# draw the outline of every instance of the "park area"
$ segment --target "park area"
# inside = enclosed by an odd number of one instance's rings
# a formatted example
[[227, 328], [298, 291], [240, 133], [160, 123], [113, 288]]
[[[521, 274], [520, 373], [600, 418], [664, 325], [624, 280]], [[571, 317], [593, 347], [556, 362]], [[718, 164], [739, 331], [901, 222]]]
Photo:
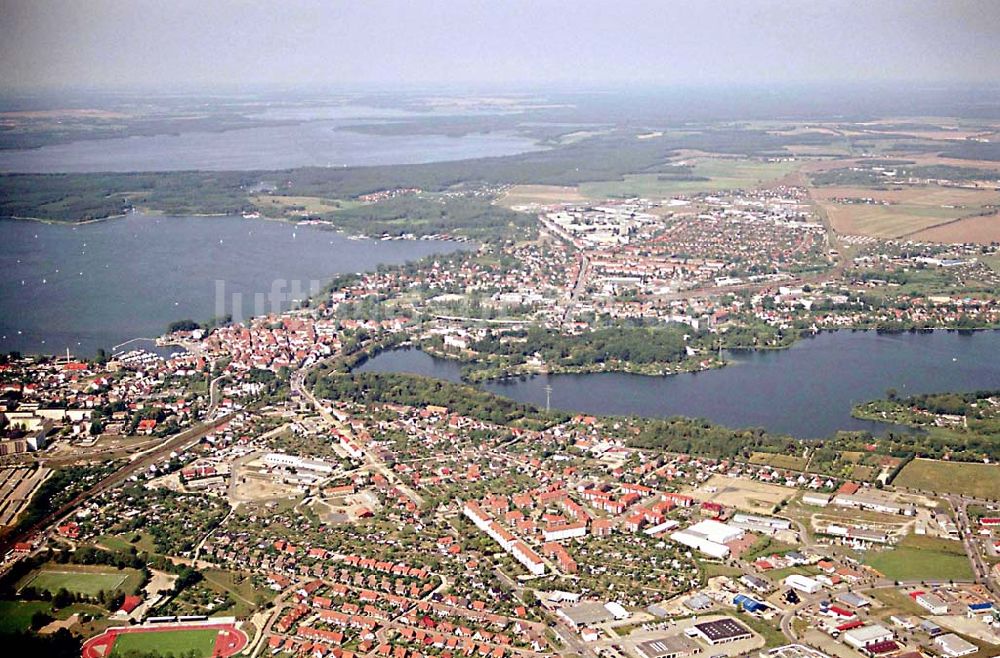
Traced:
[[76, 565], [63, 565], [49, 564], [31, 573], [19, 583], [19, 590], [28, 587], [53, 594], [63, 589], [75, 594], [91, 598], [97, 597], [100, 592], [132, 591], [138, 586], [141, 576], [138, 571], [131, 569], [118, 570], [110, 567], [95, 567]]
[[986, 499], [1000, 499], [1000, 465], [965, 462], [952, 462], [922, 459], [915, 459], [905, 466], [893, 482], [895, 486], [939, 493], [952, 493]]
[[127, 628], [112, 628], [86, 642], [83, 647], [82, 658], [112, 658], [154, 651], [164, 655], [194, 655], [204, 658], [226, 657], [234, 655], [243, 649], [248, 641], [248, 637], [231, 623], [215, 624], [198, 624], [135, 627]]

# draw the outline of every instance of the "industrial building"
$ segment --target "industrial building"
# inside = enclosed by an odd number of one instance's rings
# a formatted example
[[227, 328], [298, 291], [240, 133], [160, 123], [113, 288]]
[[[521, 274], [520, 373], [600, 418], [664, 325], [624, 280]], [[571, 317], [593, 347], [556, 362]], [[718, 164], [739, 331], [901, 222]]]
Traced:
[[878, 624], [874, 624], [851, 629], [844, 633], [843, 638], [844, 642], [855, 648], [860, 650], [870, 645], [891, 641], [894, 637], [892, 631]]
[[724, 618], [716, 621], [706, 622], [696, 624], [692, 627], [697, 635], [713, 646], [728, 643], [751, 639], [753, 635], [748, 628], [732, 618]]
[[682, 658], [702, 653], [702, 648], [696, 643], [684, 636], [677, 635], [641, 642], [635, 645], [636, 650], [642, 658]]
[[940, 648], [943, 654], [951, 658], [955, 658], [972, 654], [978, 652], [978, 647], [953, 633], [949, 633], [938, 637], [934, 639], [935, 645]]
[[676, 532], [670, 535], [671, 539], [676, 542], [715, 558], [723, 558], [729, 555], [729, 548], [725, 543], [741, 539], [744, 535], [744, 530], [713, 520], [709, 519], [700, 522], [682, 531]]
[[815, 593], [821, 589], [821, 584], [817, 581], [811, 578], [798, 574], [791, 574], [784, 580], [784, 584], [789, 587], [808, 594]]

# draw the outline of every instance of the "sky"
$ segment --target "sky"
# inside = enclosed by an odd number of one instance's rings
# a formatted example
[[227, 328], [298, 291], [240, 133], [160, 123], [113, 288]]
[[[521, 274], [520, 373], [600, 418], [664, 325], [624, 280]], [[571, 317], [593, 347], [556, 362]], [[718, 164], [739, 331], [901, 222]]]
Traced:
[[428, 84], [528, 85], [760, 85], [837, 82], [913, 82], [1000, 83], [1000, 0], [707, 0], [703, 1], [571, 0], [353, 0], [0, 0], [0, 89], [87, 87], [116, 89], [134, 87], [371, 86], [387, 88]]

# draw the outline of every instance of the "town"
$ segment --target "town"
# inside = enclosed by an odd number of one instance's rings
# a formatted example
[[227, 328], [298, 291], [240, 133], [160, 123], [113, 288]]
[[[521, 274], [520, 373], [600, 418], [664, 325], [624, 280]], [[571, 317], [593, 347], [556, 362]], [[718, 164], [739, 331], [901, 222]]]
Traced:
[[[993, 655], [1000, 650], [1000, 504], [994, 488], [966, 489], [945, 480], [958, 468], [966, 479], [996, 456], [990, 447], [955, 462], [914, 458], [921, 439], [845, 435], [820, 444], [712, 428], [682, 419], [607, 418], [526, 407], [453, 383], [435, 388], [422, 378], [383, 378], [351, 369], [382, 351], [409, 345], [464, 365], [467, 382], [554, 372], [620, 371], [656, 375], [724, 367], [723, 348], [788, 347], [802, 335], [844, 328], [895, 331], [995, 326], [1000, 318], [993, 246], [870, 239], [831, 232], [796, 186], [758, 190], [524, 207], [537, 216], [537, 230], [516, 241], [487, 244], [422, 263], [340, 278], [304, 307], [209, 328], [180, 329], [162, 338], [159, 351], [129, 350], [95, 359], [8, 356], [0, 366], [3, 423], [0, 519], [6, 525], [2, 609], [42, 633], [68, 627], [85, 636], [84, 657], [105, 657], [148, 632], [213, 642], [212, 655], [455, 657], [589, 656], [655, 658], [758, 655], [764, 658]], [[996, 391], [952, 412], [872, 403], [858, 412], [876, 418], [972, 431], [1000, 409]]]

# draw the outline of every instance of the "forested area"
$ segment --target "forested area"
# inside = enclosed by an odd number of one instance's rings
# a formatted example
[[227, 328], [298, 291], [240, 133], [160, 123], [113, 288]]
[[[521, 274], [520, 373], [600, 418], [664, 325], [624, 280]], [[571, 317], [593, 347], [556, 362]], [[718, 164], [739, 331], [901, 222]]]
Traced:
[[485, 392], [471, 386], [407, 374], [362, 372], [347, 374], [333, 374], [320, 378], [314, 390], [316, 395], [321, 398], [367, 404], [378, 403], [389, 403], [423, 407], [429, 405], [445, 407], [451, 412], [494, 423], [539, 428], [567, 419], [566, 414], [556, 412], [548, 414], [533, 407]]

